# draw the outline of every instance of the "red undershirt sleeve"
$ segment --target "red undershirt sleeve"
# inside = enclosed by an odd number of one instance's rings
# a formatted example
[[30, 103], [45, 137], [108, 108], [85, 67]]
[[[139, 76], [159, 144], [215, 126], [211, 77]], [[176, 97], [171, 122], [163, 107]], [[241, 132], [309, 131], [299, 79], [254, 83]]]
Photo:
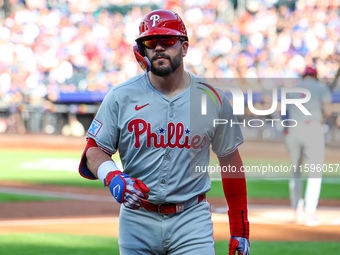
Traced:
[[227, 169], [232, 167], [237, 170], [235, 173], [231, 172], [225, 172], [221, 171], [222, 179], [222, 183], [224, 192], [229, 208], [228, 212], [229, 220], [230, 232], [232, 236], [249, 238], [249, 226], [247, 204], [247, 195], [246, 182], [244, 173], [238, 172], [243, 165], [242, 160], [239, 154], [238, 149], [236, 151], [224, 157], [219, 157], [221, 169]]
[[82, 155], [78, 170], [80, 175], [85, 178], [90, 179], [97, 179], [93, 174], [88, 168], [86, 164], [87, 159], [86, 158], [86, 151], [91, 147], [97, 147], [97, 145], [94, 139], [90, 138], [88, 138], [87, 141], [87, 143]]

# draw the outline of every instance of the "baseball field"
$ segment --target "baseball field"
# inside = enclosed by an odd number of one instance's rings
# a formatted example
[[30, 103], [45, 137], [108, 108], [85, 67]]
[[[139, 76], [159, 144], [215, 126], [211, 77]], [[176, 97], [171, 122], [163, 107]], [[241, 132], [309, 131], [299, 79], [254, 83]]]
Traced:
[[[117, 241], [118, 231], [118, 216], [119, 206], [99, 181], [91, 181], [81, 178], [77, 172], [78, 163], [85, 144], [85, 138], [36, 135], [7, 135], [0, 135], [0, 254], [106, 254], [119, 254]], [[293, 221], [294, 215], [289, 206], [288, 178], [247, 178], [249, 204], [249, 216], [251, 232], [251, 254], [324, 254], [331, 255], [339, 254], [340, 246], [340, 177], [340, 168], [337, 172], [323, 178], [322, 191], [318, 213], [319, 225], [311, 227], [297, 224]], [[227, 208], [220, 181], [213, 175], [212, 189], [208, 195], [213, 217], [216, 246], [216, 254], [227, 254], [229, 235], [228, 219], [226, 214]], [[246, 166], [271, 164], [284, 165], [289, 164], [288, 156], [283, 143], [247, 142], [239, 149]], [[326, 164], [340, 164], [340, 150], [326, 148]], [[214, 164], [216, 159], [212, 158], [210, 163]]]

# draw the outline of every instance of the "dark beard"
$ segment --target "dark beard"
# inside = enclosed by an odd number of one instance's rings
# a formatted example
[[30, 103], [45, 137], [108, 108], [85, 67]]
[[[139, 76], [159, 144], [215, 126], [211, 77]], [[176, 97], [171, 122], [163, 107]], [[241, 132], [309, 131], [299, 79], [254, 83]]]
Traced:
[[[182, 61], [182, 50], [172, 59], [168, 56], [161, 52], [162, 53], [156, 53], [154, 57], [151, 60], [151, 69], [150, 69], [153, 74], [161, 77], [165, 77], [170, 75], [181, 65]], [[158, 57], [163, 57], [168, 59], [170, 63], [170, 66], [164, 67], [155, 67], [153, 64], [153, 63], [157, 58]]]

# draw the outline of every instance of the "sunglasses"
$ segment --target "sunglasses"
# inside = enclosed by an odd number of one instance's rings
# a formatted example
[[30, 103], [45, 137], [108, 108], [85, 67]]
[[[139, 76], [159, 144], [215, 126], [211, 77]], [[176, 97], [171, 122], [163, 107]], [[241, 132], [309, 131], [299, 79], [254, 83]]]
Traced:
[[146, 46], [147, 48], [151, 49], [155, 49], [159, 41], [163, 47], [170, 47], [177, 43], [178, 40], [184, 40], [183, 38], [179, 37], [172, 37], [170, 38], [160, 38], [143, 41], [142, 44]]

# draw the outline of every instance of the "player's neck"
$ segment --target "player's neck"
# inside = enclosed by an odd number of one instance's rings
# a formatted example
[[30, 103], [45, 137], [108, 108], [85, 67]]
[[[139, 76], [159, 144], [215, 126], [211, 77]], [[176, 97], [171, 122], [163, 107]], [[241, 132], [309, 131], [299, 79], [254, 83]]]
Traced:
[[177, 68], [175, 72], [168, 76], [164, 77], [157, 76], [150, 72], [148, 74], [149, 80], [153, 87], [162, 93], [170, 99], [182, 92], [188, 88], [190, 83], [190, 76], [183, 68], [179, 67], [180, 68]]

